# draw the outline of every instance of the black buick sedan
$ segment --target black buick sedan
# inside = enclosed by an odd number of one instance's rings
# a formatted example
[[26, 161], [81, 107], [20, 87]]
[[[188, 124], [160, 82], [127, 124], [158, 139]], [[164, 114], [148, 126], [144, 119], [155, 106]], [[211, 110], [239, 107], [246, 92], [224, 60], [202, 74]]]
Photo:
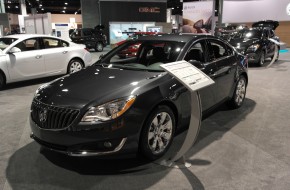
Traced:
[[[31, 137], [44, 147], [73, 156], [85, 156], [137, 152], [152, 160], [161, 157], [168, 149], [175, 135], [188, 126], [190, 119], [190, 92], [179, 82], [167, 73], [163, 71], [160, 65], [175, 61], [186, 60], [202, 70], [214, 80], [215, 84], [205, 88], [200, 91], [203, 113], [211, 109], [220, 103], [226, 101], [235, 108], [242, 106], [245, 96], [248, 79], [247, 70], [247, 59], [242, 55], [236, 52], [228, 43], [209, 35], [171, 34], [173, 35], [164, 35], [141, 37], [137, 40], [130, 40], [109, 52], [93, 65], [73, 74], [68, 75], [41, 86], [36, 92], [31, 106], [30, 121], [32, 132]], [[117, 53], [137, 44], [139, 48], [136, 56], [125, 59], [120, 59]]]
[[[230, 44], [234, 46], [237, 50], [243, 54], [248, 56], [249, 64], [255, 64], [259, 66], [263, 66], [266, 58], [270, 58], [273, 59], [275, 52], [275, 48], [276, 44], [274, 41], [279, 42], [280, 41], [278, 36], [276, 36], [274, 31], [280, 24], [276, 21], [272, 21], [268, 20], [266, 21], [262, 21], [254, 23], [250, 29], [244, 29], [237, 31], [229, 41]], [[275, 60], [278, 60], [279, 53]], [[278, 44], [278, 51], [280, 48]]]

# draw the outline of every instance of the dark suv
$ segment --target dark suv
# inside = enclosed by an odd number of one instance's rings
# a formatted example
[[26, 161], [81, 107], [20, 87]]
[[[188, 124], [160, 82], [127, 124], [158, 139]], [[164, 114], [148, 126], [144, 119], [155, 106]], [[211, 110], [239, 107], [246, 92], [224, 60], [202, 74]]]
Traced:
[[106, 46], [107, 42], [107, 38], [101, 30], [90, 28], [83, 28], [81, 29], [75, 29], [70, 35], [71, 40], [75, 43], [81, 44], [85, 44], [87, 48], [91, 49], [92, 48], [99, 52], [104, 50], [102, 49]]
[[[261, 21], [254, 23], [250, 29], [244, 29], [237, 31], [235, 35], [229, 40], [229, 43], [234, 46], [237, 50], [243, 54], [248, 56], [248, 62], [257, 64], [258, 66], [262, 66], [264, 63], [266, 58], [270, 58], [273, 59], [275, 52], [275, 46], [277, 45], [280, 50], [279, 40], [280, 42], [279, 37], [275, 35], [274, 30], [279, 26], [279, 22], [275, 21], [267, 20], [265, 21]], [[279, 52], [278, 50], [278, 55], [275, 61], [277, 61], [279, 56]]]

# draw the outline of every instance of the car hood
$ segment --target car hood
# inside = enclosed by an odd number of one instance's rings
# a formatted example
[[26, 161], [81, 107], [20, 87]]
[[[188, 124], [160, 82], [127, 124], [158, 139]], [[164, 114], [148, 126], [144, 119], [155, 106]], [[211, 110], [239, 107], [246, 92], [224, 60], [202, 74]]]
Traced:
[[138, 95], [141, 91], [141, 87], [164, 75], [166, 72], [154, 72], [119, 69], [117, 68], [108, 68], [100, 66], [91, 66], [81, 71], [62, 77], [40, 87], [36, 93], [35, 98], [44, 103], [50, 105], [55, 105], [61, 107], [68, 107], [80, 109], [85, 106], [90, 104], [99, 105], [112, 100], [133, 95]]
[[250, 39], [244, 38], [233, 38], [235, 39], [231, 39], [229, 42], [230, 44], [239, 50], [244, 50], [248, 47], [253, 44], [259, 43], [260, 40], [257, 38]]

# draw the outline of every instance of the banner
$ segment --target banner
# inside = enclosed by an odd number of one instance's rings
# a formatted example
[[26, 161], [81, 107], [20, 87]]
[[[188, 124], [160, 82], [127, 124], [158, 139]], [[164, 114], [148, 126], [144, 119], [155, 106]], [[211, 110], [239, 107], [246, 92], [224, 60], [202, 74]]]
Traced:
[[256, 22], [262, 20], [269, 20], [286, 21], [290, 21], [290, 0], [238, 0], [240, 1], [234, 0], [224, 0], [223, 7], [223, 14], [222, 23], [235, 23]]
[[200, 1], [198, 2], [184, 2], [183, 5], [183, 20], [182, 33], [210, 33], [212, 20], [213, 2], [214, 1]]

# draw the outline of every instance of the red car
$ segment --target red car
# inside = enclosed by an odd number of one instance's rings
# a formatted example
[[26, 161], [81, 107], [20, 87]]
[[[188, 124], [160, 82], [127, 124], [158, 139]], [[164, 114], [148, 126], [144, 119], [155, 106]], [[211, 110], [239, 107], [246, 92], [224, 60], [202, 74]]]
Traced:
[[[122, 50], [124, 51], [119, 52], [118, 55], [120, 58], [135, 57], [138, 51], [140, 44], [141, 43], [138, 43], [133, 45], [128, 47], [129, 48]], [[115, 44], [115, 47], [119, 46], [126, 42], [129, 39], [138, 39], [139, 36], [143, 36], [154, 35], [160, 34], [162, 33], [154, 32], [135, 32], [126, 40], [121, 41]]]

